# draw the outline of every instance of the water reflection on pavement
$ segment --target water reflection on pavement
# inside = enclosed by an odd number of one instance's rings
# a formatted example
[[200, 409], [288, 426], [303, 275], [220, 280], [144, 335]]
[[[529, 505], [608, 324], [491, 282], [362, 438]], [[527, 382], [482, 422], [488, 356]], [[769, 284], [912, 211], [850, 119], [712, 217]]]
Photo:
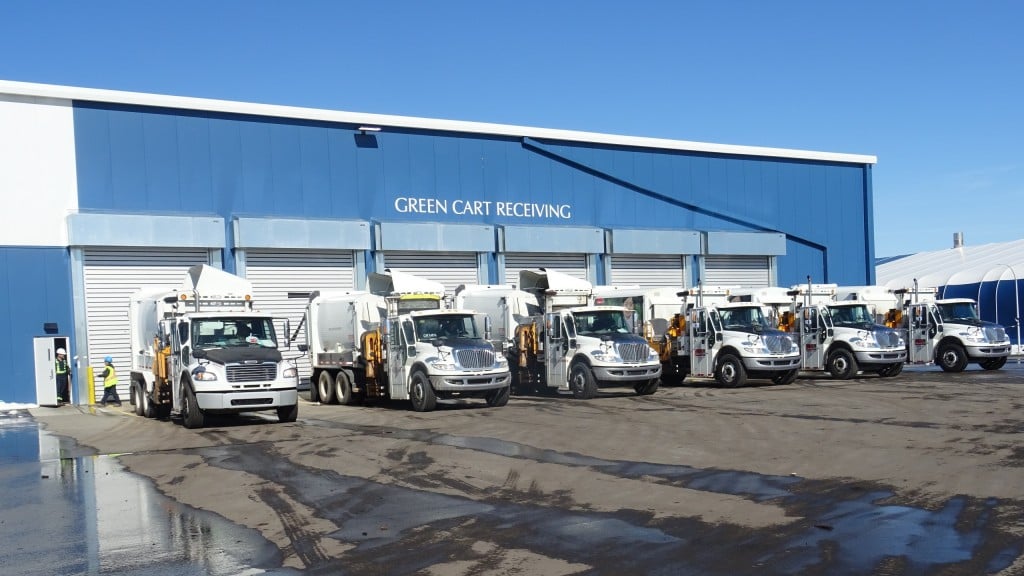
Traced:
[[0, 414], [0, 564], [4, 574], [57, 575], [110, 573], [204, 575], [286, 574], [292, 572], [272, 569], [281, 565], [280, 552], [257, 532], [233, 524], [216, 515], [187, 507], [156, 492], [149, 481], [125, 471], [113, 455], [95, 455], [42, 430], [26, 410], [13, 410]]

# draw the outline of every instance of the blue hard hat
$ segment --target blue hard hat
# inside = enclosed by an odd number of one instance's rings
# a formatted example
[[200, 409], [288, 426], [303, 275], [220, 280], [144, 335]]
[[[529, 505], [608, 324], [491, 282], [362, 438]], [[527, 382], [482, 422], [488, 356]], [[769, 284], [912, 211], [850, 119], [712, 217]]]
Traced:
[[113, 358], [109, 355], [104, 357], [104, 362], [108, 363], [112, 363]]

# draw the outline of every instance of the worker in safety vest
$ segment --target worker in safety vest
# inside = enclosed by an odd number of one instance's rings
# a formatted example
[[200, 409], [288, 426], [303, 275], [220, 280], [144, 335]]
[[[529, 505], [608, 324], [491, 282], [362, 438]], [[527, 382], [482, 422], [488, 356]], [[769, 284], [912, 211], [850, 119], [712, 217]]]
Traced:
[[112, 362], [113, 360], [111, 356], [106, 356], [104, 359], [105, 366], [102, 375], [104, 386], [104, 394], [99, 404], [105, 406], [109, 401], [116, 406], [121, 406], [121, 402], [117, 392], [117, 388], [118, 381], [115, 369]]
[[69, 383], [72, 374], [66, 359], [66, 350], [63, 348], [58, 348], [55, 352], [55, 369], [58, 404], [70, 402], [70, 391]]

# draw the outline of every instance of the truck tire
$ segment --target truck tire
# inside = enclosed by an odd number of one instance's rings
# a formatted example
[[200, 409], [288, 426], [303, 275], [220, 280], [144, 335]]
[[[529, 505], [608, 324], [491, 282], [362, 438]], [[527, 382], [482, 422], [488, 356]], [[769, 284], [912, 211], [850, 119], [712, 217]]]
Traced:
[[903, 371], [904, 363], [900, 362], [886, 366], [877, 372], [882, 377], [894, 377], [898, 375]]
[[508, 386], [489, 392], [486, 396], [487, 405], [491, 407], [500, 407], [504, 406], [508, 403], [511, 391], [510, 386]]
[[339, 370], [334, 380], [334, 386], [333, 395], [334, 399], [338, 404], [345, 405], [351, 405], [353, 402], [353, 396], [351, 382], [345, 370]]
[[991, 358], [984, 360], [980, 361], [979, 364], [983, 369], [988, 370], [997, 370], [1003, 367], [1007, 361], [1007, 357], [1003, 357], [995, 358]]
[[936, 361], [944, 372], [961, 372], [967, 367], [967, 357], [963, 347], [957, 344], [949, 343], [940, 346], [936, 354]]
[[322, 404], [331, 404], [335, 402], [334, 391], [334, 379], [330, 371], [326, 370], [320, 372], [317, 382], [317, 391], [318, 401]]
[[839, 380], [846, 380], [852, 378], [858, 373], [859, 369], [856, 359], [850, 351], [840, 348], [829, 355], [826, 361], [826, 367], [833, 378]]
[[145, 393], [138, 380], [133, 380], [131, 391], [131, 401], [134, 407], [135, 414], [139, 416], [145, 416]]
[[656, 378], [649, 380], [639, 382], [633, 386], [637, 396], [650, 395], [657, 391], [660, 385], [660, 380]]
[[720, 358], [715, 370], [715, 378], [719, 385], [724, 387], [733, 388], [741, 387], [745, 385], [747, 377], [746, 371], [741, 361], [734, 354], [725, 354]]
[[410, 398], [414, 410], [418, 412], [426, 412], [434, 410], [436, 406], [436, 396], [428, 379], [423, 372], [418, 371], [413, 374], [411, 381]]
[[191, 384], [184, 384], [184, 396], [182, 400], [182, 421], [184, 426], [189, 429], [193, 429], [202, 428], [205, 423], [205, 416], [199, 407], [194, 394], [191, 388]]
[[586, 364], [579, 362], [571, 368], [569, 379], [569, 385], [574, 397], [578, 399], [591, 399], [597, 396], [597, 386], [591, 370]]
[[279, 422], [284, 423], [291, 423], [297, 421], [298, 409], [298, 405], [297, 403], [293, 405], [278, 407], [277, 412]]
[[793, 369], [791, 370], [782, 372], [775, 374], [770, 378], [772, 382], [777, 385], [787, 385], [793, 383], [797, 378], [799, 373], [799, 369]]

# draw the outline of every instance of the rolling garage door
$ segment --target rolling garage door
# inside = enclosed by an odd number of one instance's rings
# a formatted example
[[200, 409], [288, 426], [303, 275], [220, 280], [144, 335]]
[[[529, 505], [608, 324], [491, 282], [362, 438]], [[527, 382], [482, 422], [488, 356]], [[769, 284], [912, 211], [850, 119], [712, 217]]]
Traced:
[[676, 287], [683, 288], [688, 286], [685, 262], [687, 257], [676, 255], [660, 255], [616, 254], [611, 257], [611, 274], [610, 285], [638, 285], [642, 287]]
[[588, 280], [586, 254], [518, 253], [510, 253], [505, 255], [505, 283], [518, 286], [520, 270], [534, 270], [540, 268], [549, 268], [576, 278]]
[[317, 290], [345, 290], [355, 288], [353, 252], [349, 251], [320, 251], [312, 252], [251, 250], [246, 253], [246, 277], [253, 285], [253, 297], [256, 309], [272, 315], [278, 319], [288, 318], [291, 333], [284, 334], [283, 322], [275, 323], [281, 339], [296, 336], [289, 349], [281, 349], [284, 358], [294, 360], [298, 367], [300, 380], [308, 380], [311, 374], [311, 367], [308, 356], [298, 350], [298, 345], [306, 343], [305, 325], [302, 321], [308, 301], [308, 293]]
[[458, 286], [465, 284], [479, 284], [476, 252], [398, 252], [384, 253], [385, 268], [396, 270], [442, 283], [448, 293], [453, 293]]
[[769, 256], [704, 256], [704, 275], [703, 284], [711, 286], [729, 286], [733, 285], [754, 288], [770, 286], [772, 281]]
[[[88, 351], [88, 358], [95, 371], [94, 387], [98, 401], [103, 395], [103, 387], [101, 378], [103, 358], [108, 355], [112, 357], [119, 377], [118, 393], [124, 403], [129, 397], [131, 351], [128, 313], [130, 296], [140, 289], [174, 289], [180, 285], [190, 266], [209, 263], [209, 251], [205, 249], [151, 249], [112, 248], [112, 249], [84, 249], [84, 280]], [[81, 365], [77, 378], [85, 377], [85, 365]]]

